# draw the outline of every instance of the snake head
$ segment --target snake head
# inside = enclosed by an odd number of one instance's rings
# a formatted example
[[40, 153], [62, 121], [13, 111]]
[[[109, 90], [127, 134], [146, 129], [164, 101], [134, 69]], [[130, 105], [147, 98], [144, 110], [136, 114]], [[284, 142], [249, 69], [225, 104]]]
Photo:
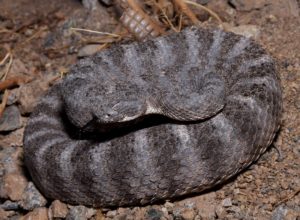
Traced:
[[113, 124], [131, 121], [141, 116], [146, 110], [146, 105], [138, 88], [127, 83], [121, 82], [105, 82], [95, 79], [92, 81], [88, 79], [80, 78], [76, 78], [71, 80], [65, 80], [62, 87], [63, 92], [62, 93], [66, 113], [69, 121], [77, 127], [82, 128], [92, 123], [97, 125], [97, 126]]

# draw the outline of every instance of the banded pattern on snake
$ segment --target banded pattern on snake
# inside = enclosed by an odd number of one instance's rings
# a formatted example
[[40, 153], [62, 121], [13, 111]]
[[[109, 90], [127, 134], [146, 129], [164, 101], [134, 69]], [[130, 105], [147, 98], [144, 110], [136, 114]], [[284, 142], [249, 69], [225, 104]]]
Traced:
[[104, 207], [145, 204], [205, 190], [223, 182], [247, 167], [261, 155], [271, 143], [279, 126], [282, 107], [281, 89], [273, 59], [254, 40], [219, 30], [210, 30], [192, 27], [177, 33], [143, 42], [115, 46], [80, 61], [63, 81], [52, 87], [40, 101], [31, 116], [25, 129], [24, 144], [25, 161], [34, 182], [43, 194], [48, 198], [59, 199], [68, 203]]

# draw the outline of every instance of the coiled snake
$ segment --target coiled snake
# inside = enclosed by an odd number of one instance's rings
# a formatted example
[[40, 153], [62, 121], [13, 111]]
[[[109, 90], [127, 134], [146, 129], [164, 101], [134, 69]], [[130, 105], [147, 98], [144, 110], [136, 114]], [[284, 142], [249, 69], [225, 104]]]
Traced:
[[68, 203], [103, 207], [144, 204], [202, 191], [223, 182], [245, 168], [259, 157], [271, 143], [279, 126], [282, 107], [281, 90], [273, 59], [253, 40], [219, 30], [209, 30], [198, 28], [188, 28], [181, 32], [157, 38], [145, 42], [114, 46], [81, 61], [72, 68], [71, 72], [63, 81], [52, 87], [40, 101], [31, 116], [25, 131], [24, 142], [25, 162], [35, 183], [42, 193], [49, 198], [62, 200]]

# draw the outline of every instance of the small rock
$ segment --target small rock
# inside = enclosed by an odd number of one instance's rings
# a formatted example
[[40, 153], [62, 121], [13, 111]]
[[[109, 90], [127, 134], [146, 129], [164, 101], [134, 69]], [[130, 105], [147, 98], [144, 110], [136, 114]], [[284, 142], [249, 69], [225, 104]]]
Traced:
[[160, 211], [156, 209], [152, 208], [150, 208], [147, 212], [146, 217], [147, 215], [146, 219], [153, 220], [160, 220], [163, 215], [164, 214]]
[[12, 173], [21, 173], [23, 172], [22, 167], [18, 164], [20, 164], [23, 152], [23, 149], [19, 147], [6, 147], [0, 150], [0, 163], [3, 167], [4, 171], [5, 174]]
[[285, 207], [281, 206], [278, 206], [272, 213], [272, 220], [280, 220], [285, 219], [285, 217], [288, 212], [288, 211]]
[[257, 39], [259, 37], [260, 33], [260, 29], [255, 25], [239, 25], [241, 26], [231, 27], [229, 26], [227, 27], [228, 31], [231, 31], [236, 34], [242, 35], [249, 38], [251, 37], [255, 39]]
[[216, 197], [217, 197], [215, 192], [211, 192], [203, 195], [192, 198], [190, 200], [192, 199], [194, 201], [195, 205], [195, 210], [198, 210], [198, 215], [199, 215], [201, 219], [214, 219], [216, 216], [216, 207], [217, 201]]
[[104, 220], [105, 218], [101, 210], [97, 210], [95, 217], [95, 220]]
[[21, 121], [21, 117], [19, 109], [14, 105], [13, 105], [5, 108], [3, 115], [0, 120], [0, 131], [12, 131], [17, 129], [21, 127], [22, 125]]
[[146, 211], [147, 212], [146, 208], [144, 208], [136, 207], [132, 209], [133, 219], [145, 219], [145, 215], [146, 217], [147, 215]]
[[102, 46], [103, 45], [95, 44], [88, 44], [90, 45], [86, 45], [79, 49], [78, 54], [77, 56], [79, 57], [83, 57], [90, 56], [94, 54], [99, 51], [99, 50]]
[[167, 201], [164, 205], [164, 207], [168, 210], [166, 211], [171, 212], [174, 206], [174, 204], [170, 202]]
[[21, 199], [20, 204], [24, 210], [32, 210], [35, 208], [41, 207], [46, 205], [47, 201], [41, 194], [37, 189], [32, 182], [29, 182], [22, 196], [22, 201]]
[[232, 205], [232, 203], [231, 198], [227, 198], [222, 201], [222, 206], [225, 207], [231, 207]]
[[6, 201], [2, 204], [0, 205], [0, 209], [2, 209], [6, 211], [14, 210], [18, 210], [19, 208], [19, 204], [17, 202], [13, 202], [9, 200]]
[[67, 215], [69, 210], [68, 209], [67, 205], [63, 203], [58, 200], [54, 200], [56, 201], [53, 201], [50, 207], [50, 210], [52, 214], [52, 217], [57, 218], [65, 218]]
[[117, 214], [117, 211], [115, 210], [111, 210], [113, 211], [109, 211], [106, 213], [106, 217], [110, 218], [114, 218]]
[[216, 214], [219, 220], [220, 219], [225, 219], [227, 213], [225, 209], [220, 205], [216, 208]]
[[21, 200], [24, 192], [28, 183], [27, 179], [23, 176], [18, 173], [9, 173], [4, 176], [4, 190], [9, 198], [14, 201], [18, 201]]
[[19, 90], [20, 92], [19, 88], [15, 88], [15, 89], [10, 90], [9, 96], [7, 101], [7, 105], [10, 105], [8, 106], [15, 104], [19, 98]]
[[47, 208], [37, 208], [32, 211], [28, 213], [19, 220], [46, 220], [50, 219], [48, 217], [48, 212]]
[[44, 81], [40, 80], [35, 80], [20, 87], [20, 96], [18, 101], [20, 105], [20, 110], [22, 115], [25, 114], [32, 112], [34, 108], [37, 103], [37, 101], [45, 92], [48, 88], [49, 86], [47, 81], [45, 79]]
[[66, 217], [66, 220], [86, 220], [90, 218], [96, 214], [96, 210], [91, 208], [88, 208], [84, 206], [72, 206], [70, 209], [70, 210]]
[[185, 209], [180, 213], [182, 214], [180, 214], [183, 220], [193, 220], [195, 217], [195, 211], [192, 209]]

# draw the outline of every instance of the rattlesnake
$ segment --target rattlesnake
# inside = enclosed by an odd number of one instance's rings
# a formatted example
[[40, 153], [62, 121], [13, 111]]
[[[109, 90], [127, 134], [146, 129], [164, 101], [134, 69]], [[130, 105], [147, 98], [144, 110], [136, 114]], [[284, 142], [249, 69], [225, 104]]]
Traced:
[[271, 143], [279, 126], [282, 107], [281, 90], [273, 59], [254, 40], [216, 29], [204, 29], [192, 27], [180, 32], [142, 42], [115, 46], [82, 60], [74, 66], [63, 81], [53, 86], [39, 102], [31, 116], [25, 129], [24, 144], [25, 162], [36, 186], [46, 197], [61, 200], [71, 204], [78, 204], [101, 207], [147, 204], [160, 200], [169, 199], [205, 190], [223, 182], [248, 166], [260, 156]]

